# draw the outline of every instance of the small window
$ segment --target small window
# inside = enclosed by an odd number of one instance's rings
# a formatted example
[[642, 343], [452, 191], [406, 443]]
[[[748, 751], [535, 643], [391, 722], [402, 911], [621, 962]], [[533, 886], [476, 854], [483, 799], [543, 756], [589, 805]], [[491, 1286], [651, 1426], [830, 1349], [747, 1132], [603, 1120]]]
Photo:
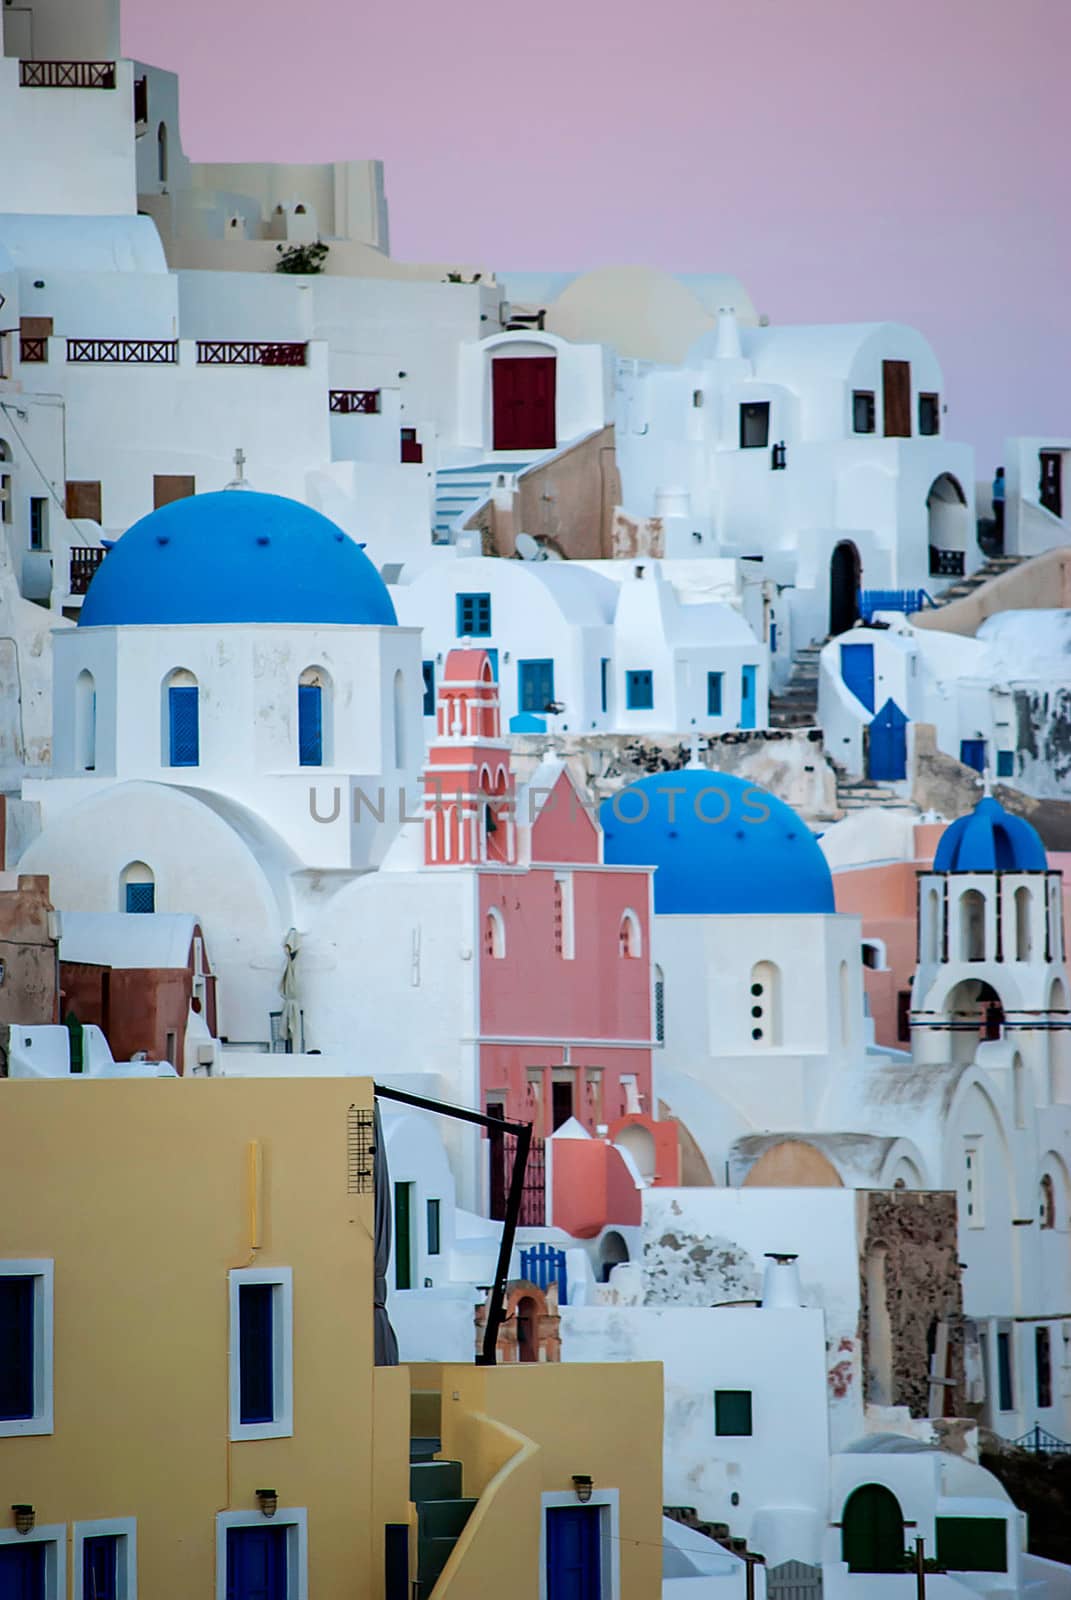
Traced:
[[770, 402], [754, 402], [740, 405], [740, 449], [766, 448], [769, 442], [770, 414]]
[[422, 666], [423, 688], [423, 715], [428, 718], [436, 715], [435, 661], [423, 661]]
[[456, 631], [459, 638], [489, 637], [491, 633], [491, 597], [489, 593], [476, 594], [466, 593], [457, 595], [456, 606]]
[[997, 1333], [997, 1348], [998, 1408], [1002, 1413], [1014, 1410], [1014, 1397], [1012, 1355], [1012, 1336], [1010, 1330], [1002, 1330]]
[[897, 993], [897, 1036], [898, 1042], [910, 1043], [911, 1038], [910, 1016], [911, 1006], [911, 990], [902, 990]]
[[0, 1437], [53, 1433], [52, 1365], [53, 1265], [51, 1261], [0, 1260], [0, 1392]]
[[634, 912], [628, 908], [623, 914], [619, 928], [619, 956], [624, 959], [638, 959], [642, 952], [642, 942], [639, 922]]
[[521, 713], [543, 714], [549, 711], [556, 703], [554, 697], [554, 659], [533, 659], [518, 661], [518, 708]]
[[132, 1518], [119, 1518], [73, 1524], [73, 1575], [72, 1600], [132, 1600], [136, 1593], [136, 1520]]
[[149, 914], [155, 912], [155, 886], [153, 882], [131, 882], [125, 884], [125, 912], [132, 914]]
[[920, 393], [918, 399], [918, 410], [919, 434], [925, 436], [934, 436], [940, 434], [940, 400], [939, 395], [931, 393]]
[[752, 1417], [752, 1391], [716, 1390], [715, 1395], [715, 1431], [717, 1436], [751, 1436], [753, 1432]]
[[261, 1269], [238, 1269], [230, 1272], [230, 1438], [234, 1440], [291, 1436], [293, 1432], [292, 1274], [289, 1268]]
[[626, 708], [633, 710], [642, 710], [653, 709], [653, 672], [649, 670], [637, 670], [626, 672]]
[[47, 499], [43, 497], [31, 497], [29, 503], [29, 547], [31, 551], [48, 551], [48, 521], [47, 517], [48, 505]]
[[707, 714], [713, 716], [721, 716], [723, 700], [723, 672], [707, 672]]
[[980, 1143], [966, 1145], [964, 1152], [964, 1208], [967, 1227], [984, 1227], [982, 1168], [982, 1148]]
[[601, 658], [600, 665], [600, 686], [601, 708], [603, 713], [608, 711], [610, 658]]
[[1040, 1326], [1035, 1329], [1036, 1402], [1039, 1409], [1049, 1409], [1053, 1404], [1052, 1393], [1051, 1335], [1048, 1327]]
[[949, 1572], [1007, 1572], [1007, 1523], [1005, 1519], [979, 1516], [939, 1517], [935, 1518], [936, 1530], [936, 1555], [939, 1566]]
[[[485, 953], [489, 958], [497, 960], [504, 959], [506, 952], [506, 940], [504, 919], [497, 908], [493, 907], [488, 910], [485, 921]], [[492, 816], [491, 807], [486, 809]]]
[[410, 1182], [395, 1182], [394, 1187], [394, 1226], [395, 1288], [400, 1291], [410, 1290], [413, 1286], [413, 1259], [412, 1238], [414, 1218], [412, 1205], [414, 1185]]
[[864, 941], [861, 946], [862, 964], [866, 969], [877, 970], [880, 965], [878, 948], [874, 943]]
[[158, 125], [157, 136], [157, 154], [158, 180], [162, 183], [167, 182], [168, 172], [168, 138], [166, 124], [162, 122]]
[[574, 959], [574, 949], [573, 886], [571, 876], [567, 874], [555, 874], [553, 900], [554, 928], [554, 945], [556, 953], [564, 959]]
[[168, 688], [168, 764], [174, 767], [195, 767], [199, 765], [199, 690], [195, 682], [191, 683], [171, 683]]
[[1055, 1186], [1051, 1175], [1044, 1174], [1041, 1179], [1040, 1186], [1039, 1209], [1039, 1222], [1042, 1230], [1052, 1230], [1056, 1224]]
[[1015, 769], [1015, 752], [1010, 750], [1001, 750], [996, 753], [996, 772], [998, 777], [1013, 777]]
[[857, 434], [871, 434], [875, 432], [876, 424], [876, 410], [875, 393], [871, 391], [853, 391], [853, 431]]
[[437, 1199], [428, 1199], [426, 1203], [427, 1221], [427, 1252], [429, 1256], [441, 1254], [441, 1201]]

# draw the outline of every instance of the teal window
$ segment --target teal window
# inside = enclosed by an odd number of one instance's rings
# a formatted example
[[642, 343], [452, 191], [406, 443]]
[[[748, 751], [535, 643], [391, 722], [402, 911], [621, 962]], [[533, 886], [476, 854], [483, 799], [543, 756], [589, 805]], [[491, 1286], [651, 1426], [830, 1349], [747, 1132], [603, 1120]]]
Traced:
[[1014, 777], [1014, 751], [997, 751], [997, 777]]
[[936, 1517], [936, 1554], [939, 1565], [950, 1571], [1007, 1572], [1007, 1522], [1002, 1518], [963, 1516], [943, 1517]]
[[472, 637], [488, 637], [491, 633], [491, 597], [489, 593], [462, 593], [457, 595], [456, 631], [459, 638]]
[[525, 660], [518, 663], [518, 699], [520, 712], [543, 713], [554, 703], [554, 660]]
[[722, 715], [723, 697], [723, 674], [719, 672], [707, 672], [707, 715], [718, 716]]
[[427, 1254], [432, 1255], [437, 1255], [441, 1253], [441, 1200], [437, 1199], [427, 1199], [426, 1205], [427, 1217]]
[[434, 661], [424, 661], [422, 665], [423, 683], [423, 716], [435, 716], [436, 710], [435, 666]]
[[608, 699], [610, 658], [601, 658], [600, 667], [600, 684], [601, 710], [605, 713], [608, 709]]
[[299, 764], [303, 766], [319, 766], [323, 764], [323, 739], [322, 690], [319, 684], [300, 684], [298, 690], [298, 724]]
[[653, 673], [650, 669], [626, 671], [626, 705], [628, 709], [653, 709]]
[[125, 909], [127, 913], [153, 913], [155, 909], [155, 885], [150, 882], [128, 882], [125, 887]]
[[752, 1392], [740, 1390], [716, 1390], [715, 1395], [715, 1431], [717, 1436], [751, 1436], [753, 1432], [752, 1419]]

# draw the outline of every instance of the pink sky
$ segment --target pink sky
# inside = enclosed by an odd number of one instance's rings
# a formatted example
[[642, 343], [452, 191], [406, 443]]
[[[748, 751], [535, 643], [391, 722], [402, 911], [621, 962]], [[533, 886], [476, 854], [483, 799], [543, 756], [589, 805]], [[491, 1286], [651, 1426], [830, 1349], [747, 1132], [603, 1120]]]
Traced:
[[1070, 145], [1071, 10], [1066, 0], [706, 0], [667, 0], [645, 7], [599, 0], [548, 0], [536, 7], [307, 0], [124, 0], [123, 52], [181, 73], [183, 146], [195, 160], [318, 160], [374, 156], [386, 161], [393, 253], [402, 258], [477, 262], [494, 268], [574, 270], [614, 261], [737, 273], [773, 322], [890, 318], [911, 322], [932, 338], [945, 370], [949, 433], [977, 444], [980, 476], [988, 476], [1007, 433], [1071, 435], [1071, 295], [1067, 287], [1071, 218], [1064, 167]]

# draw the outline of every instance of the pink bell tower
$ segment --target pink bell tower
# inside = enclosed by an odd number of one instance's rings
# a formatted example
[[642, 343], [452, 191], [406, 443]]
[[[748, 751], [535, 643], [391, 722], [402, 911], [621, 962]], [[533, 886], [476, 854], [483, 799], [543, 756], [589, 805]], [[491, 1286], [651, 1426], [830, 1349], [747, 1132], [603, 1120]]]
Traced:
[[516, 861], [515, 784], [510, 768], [508, 743], [501, 738], [498, 692], [489, 656], [481, 649], [455, 649], [448, 654], [437, 703], [437, 736], [430, 748], [424, 775], [424, 815], [425, 863], [429, 866], [473, 866], [491, 862], [512, 866]]

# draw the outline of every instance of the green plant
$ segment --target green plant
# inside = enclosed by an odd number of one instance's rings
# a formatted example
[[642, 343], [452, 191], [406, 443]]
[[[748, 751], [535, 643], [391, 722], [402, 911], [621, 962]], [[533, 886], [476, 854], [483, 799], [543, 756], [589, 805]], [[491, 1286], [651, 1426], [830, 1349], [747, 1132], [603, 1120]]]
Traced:
[[276, 248], [280, 258], [276, 265], [276, 271], [281, 273], [314, 275], [323, 272], [323, 263], [328, 254], [329, 246], [318, 240], [314, 243], [289, 245], [278, 244]]

